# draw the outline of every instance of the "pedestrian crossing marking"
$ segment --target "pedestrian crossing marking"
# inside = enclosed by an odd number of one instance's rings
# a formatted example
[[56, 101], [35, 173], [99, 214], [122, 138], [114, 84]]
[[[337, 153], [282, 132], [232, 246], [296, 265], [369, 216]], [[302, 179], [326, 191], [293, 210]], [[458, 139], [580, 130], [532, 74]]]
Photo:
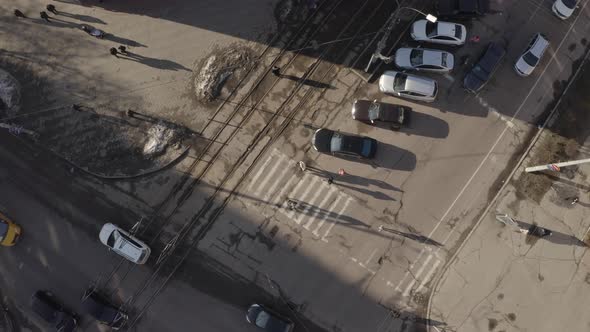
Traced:
[[[268, 204], [269, 208], [264, 208], [262, 214], [266, 217], [271, 217], [274, 213], [279, 212], [317, 237], [326, 242], [330, 232], [345, 212], [353, 198], [344, 192], [335, 184], [330, 184], [325, 181], [323, 176], [317, 172], [301, 171], [296, 167], [297, 161], [293, 160], [277, 149], [273, 149], [252, 178], [247, 188], [250, 197], [255, 201], [260, 201], [264, 204]], [[287, 203], [290, 200], [295, 201], [295, 207], [289, 207]], [[321, 231], [323, 227], [328, 229], [325, 232]]]

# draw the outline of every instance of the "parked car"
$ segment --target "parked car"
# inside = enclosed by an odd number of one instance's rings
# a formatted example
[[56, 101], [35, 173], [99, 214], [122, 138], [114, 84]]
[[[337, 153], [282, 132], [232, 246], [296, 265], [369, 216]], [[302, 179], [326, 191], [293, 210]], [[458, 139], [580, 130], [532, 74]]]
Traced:
[[147, 260], [151, 252], [151, 250], [148, 245], [133, 236], [124, 230], [111, 223], [105, 223], [103, 226], [99, 234], [100, 241], [109, 248], [130, 261], [139, 264], [144, 264]]
[[128, 315], [109, 303], [104, 296], [100, 294], [93, 288], [89, 288], [85, 292], [82, 298], [82, 305], [85, 312], [95, 318], [100, 323], [110, 327], [114, 330], [118, 330], [125, 324], [128, 319]]
[[429, 102], [433, 102], [436, 98], [438, 87], [437, 81], [429, 78], [417, 76], [395, 71], [385, 71], [381, 76], [379, 80], [379, 87], [381, 92], [405, 98]]
[[268, 332], [291, 332], [294, 327], [294, 323], [289, 319], [281, 315], [276, 312], [269, 309], [258, 304], [254, 304], [249, 307], [247, 313], [246, 318], [248, 322]]
[[77, 325], [77, 320], [75, 315], [65, 310], [61, 304], [55, 299], [52, 293], [40, 290], [33, 294], [31, 304], [33, 311], [47, 322], [53, 326], [57, 332], [70, 332], [75, 330]]
[[574, 11], [577, 6], [578, 0], [556, 0], [553, 5], [552, 8], [553, 13], [558, 17], [563, 20], [564, 20], [570, 17]]
[[6, 216], [0, 212], [0, 245], [5, 246], [11, 246], [15, 245], [19, 238], [22, 232], [21, 227], [12, 221]]
[[418, 20], [412, 24], [411, 31], [410, 33], [412, 38], [417, 41], [424, 42], [428, 42], [449, 45], [461, 45], [465, 43], [467, 32], [465, 25], [449, 22], [438, 21], [434, 23], [427, 20]]
[[536, 33], [532, 38], [523, 53], [519, 58], [515, 64], [514, 68], [517, 74], [521, 76], [529, 76], [536, 67], [540, 61], [548, 46], [549, 46], [549, 42], [545, 36], [540, 33]]
[[435, 5], [437, 13], [437, 16], [441, 18], [450, 17], [470, 18], [472, 17], [483, 16], [489, 9], [489, 0], [438, 0]]
[[499, 65], [506, 52], [505, 48], [501, 45], [499, 43], [491, 42], [488, 46], [484, 54], [472, 68], [470, 72], [465, 76], [463, 84], [467, 90], [474, 93], [480, 91], [483, 87], [490, 79]]
[[400, 68], [421, 71], [439, 72], [443, 73], [451, 71], [454, 66], [454, 59], [453, 54], [441, 50], [417, 48], [399, 48], [395, 54], [395, 65]]
[[319, 128], [314, 134], [312, 140], [312, 144], [315, 150], [322, 153], [329, 153], [334, 155], [349, 156], [371, 159], [375, 156], [377, 147], [377, 141], [372, 138], [337, 132], [324, 128]]
[[375, 124], [381, 122], [391, 124], [391, 128], [398, 129], [408, 124], [410, 116], [411, 108], [406, 106], [378, 102], [377, 100], [372, 101], [366, 100], [355, 100], [352, 109], [352, 118], [356, 120], [371, 124]]

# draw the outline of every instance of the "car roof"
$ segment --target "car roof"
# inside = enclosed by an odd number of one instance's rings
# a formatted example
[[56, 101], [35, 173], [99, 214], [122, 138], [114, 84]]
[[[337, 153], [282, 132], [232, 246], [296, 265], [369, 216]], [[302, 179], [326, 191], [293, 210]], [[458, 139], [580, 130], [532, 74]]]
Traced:
[[100, 295], [95, 292], [92, 292], [83, 300], [82, 305], [84, 310], [95, 318], [101, 321], [110, 322], [114, 321], [119, 311], [111, 305], [104, 299]]
[[504, 47], [499, 44], [500, 43], [491, 42], [488, 46], [487, 50], [477, 64], [483, 69], [489, 73], [492, 72], [504, 55], [506, 51], [505, 51]]
[[407, 75], [406, 84], [405, 89], [411, 91], [423, 93], [430, 95], [434, 93], [436, 83], [433, 79], [417, 76], [411, 75]]
[[535, 40], [534, 44], [533, 45], [529, 51], [536, 55], [539, 56], [549, 44], [549, 41], [541, 34], [539, 33], [534, 36]]
[[325, 128], [321, 128], [316, 131], [312, 139], [312, 143], [316, 149], [320, 152], [331, 152], [330, 147], [332, 138], [334, 134], [334, 131]]
[[454, 37], [455, 35], [455, 29], [458, 24], [454, 23], [441, 21], [436, 21], [437, 27], [437, 35], [451, 36]]

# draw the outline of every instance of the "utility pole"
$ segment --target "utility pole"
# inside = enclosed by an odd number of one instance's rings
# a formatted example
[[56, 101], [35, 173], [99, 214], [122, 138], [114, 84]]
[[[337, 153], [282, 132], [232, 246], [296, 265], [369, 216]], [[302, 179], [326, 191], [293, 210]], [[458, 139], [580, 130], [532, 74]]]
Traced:
[[564, 167], [576, 165], [587, 163], [590, 163], [590, 159], [580, 159], [582, 160], [577, 160], [564, 162], [554, 163], [549, 164], [530, 167], [525, 168], [525, 171], [529, 173], [534, 172], [546, 170], [554, 171], [559, 172], [561, 167]]

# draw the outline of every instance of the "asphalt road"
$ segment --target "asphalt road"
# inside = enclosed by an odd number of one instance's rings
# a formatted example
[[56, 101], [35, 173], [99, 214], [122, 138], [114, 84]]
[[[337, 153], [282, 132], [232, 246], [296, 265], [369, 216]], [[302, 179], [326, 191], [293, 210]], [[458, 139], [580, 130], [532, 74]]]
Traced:
[[[113, 220], [121, 211], [112, 202], [107, 205], [91, 191], [81, 185], [76, 173], [72, 173], [44, 153], [30, 148], [16, 137], [0, 131], [0, 139], [3, 143], [0, 147], [0, 182], [1, 194], [0, 208], [23, 227], [23, 235], [16, 247], [0, 247], [0, 287], [9, 309], [22, 331], [44, 331], [49, 329], [29, 310], [29, 300], [34, 291], [41, 289], [49, 290], [69, 308], [80, 314], [80, 299], [85, 288], [119, 260], [98, 241], [97, 234], [104, 220]], [[181, 283], [173, 283], [162, 296], [166, 300], [163, 305], [145, 319], [139, 330], [144, 331], [176, 331], [185, 330], [187, 326], [199, 326], [199, 331], [255, 331], [244, 319], [245, 309], [226, 304]], [[105, 331], [88, 316], [83, 315], [81, 322], [84, 331]], [[166, 319], [160, 319], [158, 312], [165, 314]]]

